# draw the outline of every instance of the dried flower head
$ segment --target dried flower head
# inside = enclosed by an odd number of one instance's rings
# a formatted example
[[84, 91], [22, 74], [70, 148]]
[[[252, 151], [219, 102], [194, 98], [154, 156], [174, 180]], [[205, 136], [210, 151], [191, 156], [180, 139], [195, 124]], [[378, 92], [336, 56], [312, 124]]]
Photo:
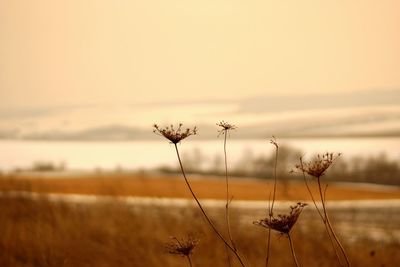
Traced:
[[319, 153], [315, 159], [308, 162], [302, 162], [302, 164], [297, 164], [295, 167], [299, 170], [308, 174], [318, 179], [325, 174], [326, 171], [341, 154], [340, 153], [336, 154], [332, 153], [326, 153], [321, 156]]
[[179, 240], [179, 239], [175, 237], [171, 237], [174, 241], [171, 242], [165, 245], [168, 253], [183, 256], [189, 256], [197, 245], [199, 241], [191, 236], [187, 236], [189, 237], [186, 239]]
[[270, 138], [270, 143], [276, 147], [277, 149], [279, 147], [278, 143], [277, 143], [275, 135], [274, 137], [273, 135], [271, 140]]
[[181, 122], [176, 129], [174, 127], [171, 123], [171, 125], [164, 128], [159, 127], [156, 123], [153, 126], [153, 131], [154, 133], [164, 137], [170, 141], [172, 142], [170, 143], [176, 144], [178, 143], [182, 140], [192, 135], [196, 135], [197, 133], [197, 129], [195, 126], [193, 129], [187, 128], [183, 131], [182, 128], [183, 124]]
[[230, 124], [224, 121], [220, 121], [219, 123], [216, 123], [216, 125], [222, 128], [222, 129], [218, 131], [219, 133], [219, 135], [218, 136], [222, 134], [226, 134], [228, 131], [237, 129], [236, 125]]
[[290, 231], [297, 221], [303, 209], [308, 204], [299, 202], [295, 205], [290, 207], [291, 209], [290, 213], [288, 214], [284, 214], [282, 215], [280, 214], [275, 217], [273, 216], [269, 217], [256, 221], [253, 222], [253, 224], [257, 225], [277, 231], [281, 233], [282, 234], [289, 234]]

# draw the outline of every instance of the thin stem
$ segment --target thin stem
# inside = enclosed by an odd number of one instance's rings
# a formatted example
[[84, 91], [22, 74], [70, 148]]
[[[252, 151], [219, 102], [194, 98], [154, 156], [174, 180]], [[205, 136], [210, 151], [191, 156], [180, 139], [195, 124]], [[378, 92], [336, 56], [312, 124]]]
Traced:
[[309, 193], [317, 211], [323, 222], [327, 232], [330, 241], [333, 248], [338, 261], [341, 266], [343, 266], [336, 247], [334, 243], [334, 239], [335, 241], [339, 247], [346, 261], [347, 266], [349, 267], [350, 265], [348, 257], [344, 249], [332, 227], [327, 211], [325, 203], [326, 203], [326, 197], [327, 185], [325, 188], [324, 193], [322, 193], [322, 189], [320, 181], [320, 177], [316, 177], [318, 185], [319, 194], [321, 199], [323, 214], [321, 212], [317, 205], [312, 193], [309, 187], [304, 170], [302, 158], [300, 158], [300, 163], [303, 176], [307, 189]]
[[[270, 248], [271, 232], [271, 228], [268, 228], [268, 233], [267, 238], [266, 249], [265, 266], [267, 267], [269, 263], [270, 252]], [[270, 191], [269, 198], [269, 204], [268, 208], [270, 219], [271, 220], [271, 202], [271, 193]]]
[[174, 144], [178, 159], [183, 176], [186, 184], [192, 196], [200, 209], [206, 220], [212, 229], [215, 233], [223, 242], [235, 255], [242, 266], [245, 267], [245, 265], [243, 261], [235, 248], [230, 245], [216, 228], [215, 226], [205, 211], [202, 206], [191, 187], [190, 183], [189, 183], [185, 173], [178, 149], [177, 144]]
[[329, 240], [333, 249], [337, 260], [340, 266], [344, 266], [343, 265], [342, 263], [336, 247], [334, 242], [334, 238], [332, 237], [332, 233], [329, 228], [327, 224], [326, 220], [324, 220], [324, 224], [326, 231], [328, 235]]
[[346, 252], [345, 252], [344, 248], [341, 243], [334, 230], [332, 226], [328, 216], [327, 217], [327, 223], [331, 231], [333, 236], [339, 247], [345, 259], [346, 263], [347, 266], [350, 267], [350, 263]]
[[265, 266], [267, 267], [269, 263], [270, 249], [270, 244], [271, 234], [271, 230], [269, 227], [268, 229], [267, 242], [267, 246]]
[[301, 267], [300, 266], [296, 257], [296, 255], [294, 249], [293, 243], [291, 237], [289, 233], [287, 233], [287, 236], [289, 241], [292, 254], [294, 261], [297, 267]]
[[[277, 178], [277, 168], [278, 158], [279, 148], [278, 144], [274, 141], [271, 140], [271, 142], [275, 147], [276, 148], [275, 153], [274, 175], [274, 184], [272, 200], [271, 206], [269, 208], [269, 217], [271, 221], [271, 219], [273, 215], [273, 210], [276, 196]], [[270, 254], [271, 231], [271, 230], [272, 229], [268, 228], [268, 232], [267, 247], [265, 262], [265, 266], [268, 267]]]
[[270, 216], [272, 216], [275, 200], [276, 195], [277, 179], [277, 169], [278, 157], [279, 149], [278, 145], [275, 141], [271, 141], [275, 146], [276, 147], [275, 154], [274, 174], [274, 187], [273, 191], [272, 202], [270, 212]]
[[[236, 250], [237, 250], [231, 234], [230, 220], [229, 211], [229, 192], [228, 173], [227, 154], [226, 147], [227, 135], [228, 131], [224, 129], [224, 154], [225, 172], [226, 192], [226, 199], [225, 212], [225, 216], [228, 234], [232, 247]], [[227, 254], [228, 266], [232, 266], [230, 258], [229, 252], [227, 249]]]
[[[303, 161], [301, 157], [300, 158], [300, 164], [303, 176], [304, 181], [309, 194], [316, 209], [320, 217], [324, 224], [326, 231], [328, 235], [329, 240], [333, 249], [337, 259], [340, 265], [342, 266], [342, 264], [333, 240], [332, 235], [327, 224], [325, 214], [323, 215], [317, 205], [314, 197], [307, 181], [303, 165]], [[321, 195], [321, 202], [324, 206], [324, 201], [325, 197], [322, 197]], [[325, 192], [326, 194], [326, 189]]]
[[344, 250], [344, 249], [335, 233], [329, 219], [325, 203], [325, 199], [324, 196], [326, 193], [326, 189], [324, 195], [322, 192], [322, 188], [320, 180], [320, 177], [317, 177], [318, 187], [321, 200], [324, 214], [324, 222], [326, 229], [328, 232], [329, 238], [330, 238], [340, 265], [342, 266], [342, 264], [341, 260], [333, 243], [332, 236], [338, 246], [339, 246], [340, 250], [346, 261], [347, 266], [350, 266], [348, 258]]
[[191, 260], [190, 255], [187, 255], [188, 263], [189, 261], [189, 266], [192, 267], [192, 263]]
[[225, 215], [228, 233], [229, 238], [233, 248], [236, 250], [236, 246], [233, 240], [231, 233], [230, 219], [229, 212], [229, 196], [229, 190], [228, 175], [228, 171], [227, 156], [226, 145], [228, 130], [224, 130], [224, 152], [225, 170], [226, 190], [226, 198]]
[[323, 216], [316, 203], [315, 199], [309, 186], [307, 181], [306, 176], [304, 171], [302, 158], [300, 158], [300, 163], [303, 176], [304, 181], [306, 185], [306, 187], [308, 191], [314, 205], [319, 215], [324, 222], [325, 220]]
[[230, 267], [232, 266], [230, 254], [229, 255], [230, 251], [229, 249], [225, 244], [226, 259], [227, 257], [228, 266]]
[[343, 256], [344, 256], [346, 263], [347, 266], [350, 266], [349, 260], [344, 248], [338, 238], [333, 228], [329, 219], [328, 213], [326, 208], [324, 195], [326, 194], [326, 188], [323, 196], [322, 191], [322, 189], [320, 181], [320, 178], [317, 179], [321, 199], [324, 213], [325, 217], [325, 222], [331, 233], [333, 237], [340, 249]]

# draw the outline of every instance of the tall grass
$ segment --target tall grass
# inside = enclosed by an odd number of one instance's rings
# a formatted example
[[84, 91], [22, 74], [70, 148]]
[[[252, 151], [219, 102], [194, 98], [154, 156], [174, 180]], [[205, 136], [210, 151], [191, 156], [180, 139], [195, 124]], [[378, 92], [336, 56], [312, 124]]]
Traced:
[[[225, 254], [225, 247], [214, 234], [208, 225], [203, 222], [202, 215], [196, 206], [179, 207], [175, 206], [166, 207], [154, 206], [129, 206], [117, 200], [106, 203], [90, 204], [75, 204], [50, 201], [45, 198], [38, 200], [23, 198], [12, 198], [0, 197], [0, 266], [5, 267], [23, 266], [28, 267], [50, 266], [55, 267], [87, 267], [92, 266], [107, 267], [175, 267], [186, 266], [187, 262], [178, 257], [171, 256], [165, 248], [165, 242], [170, 240], [170, 236], [182, 237], [188, 233], [198, 238], [199, 242], [193, 253], [192, 262], [194, 267], [209, 266], [226, 267], [226, 260], [220, 256]], [[338, 265], [332, 253], [330, 244], [324, 235], [325, 230], [322, 224], [308, 219], [311, 209], [300, 220], [301, 227], [296, 227], [291, 234], [299, 245], [296, 252], [300, 265], [305, 266], [333, 267]], [[349, 257], [354, 267], [396, 266], [400, 259], [400, 242], [395, 238], [390, 242], [372, 241], [366, 234], [366, 239], [347, 244]], [[265, 231], [260, 227], [255, 227], [250, 223], [243, 222], [239, 209], [231, 208], [231, 222], [238, 248], [253, 266], [263, 266], [265, 262], [265, 241], [262, 237]], [[285, 267], [292, 266], [293, 262], [289, 246], [284, 238], [277, 238], [271, 247], [270, 266]], [[224, 208], [212, 212], [218, 228], [224, 226]]]

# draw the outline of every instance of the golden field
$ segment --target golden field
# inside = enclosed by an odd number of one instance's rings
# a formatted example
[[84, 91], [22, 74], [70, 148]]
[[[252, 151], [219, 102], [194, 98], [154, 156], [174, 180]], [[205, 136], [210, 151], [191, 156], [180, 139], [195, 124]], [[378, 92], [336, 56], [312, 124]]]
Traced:
[[[76, 175], [65, 178], [61, 177], [44, 176], [32, 175], [21, 175], [5, 176], [0, 179], [0, 190], [4, 191], [17, 190], [29, 191], [41, 193], [87, 194], [100, 195], [152, 197], [183, 198], [192, 198], [181, 176], [177, 175], [168, 176], [157, 174], [98, 174]], [[391, 199], [400, 198], [400, 187], [386, 187], [376, 186], [366, 187], [354, 185], [330, 183], [326, 194], [328, 200]], [[268, 200], [269, 194], [273, 187], [273, 181], [249, 178], [229, 178], [229, 187], [230, 193], [237, 200]], [[188, 175], [191, 185], [199, 198], [222, 199], [226, 198], [225, 177], [201, 177]], [[298, 201], [303, 200], [310, 200], [309, 196], [303, 181], [301, 180], [296, 182], [290, 181], [278, 183], [277, 199]], [[317, 195], [317, 187], [311, 183], [312, 190]]]
[[[200, 240], [192, 256], [193, 266], [221, 267], [227, 265], [226, 249], [205, 222], [202, 215], [195, 206], [180, 207], [146, 206], [129, 206], [118, 198], [112, 201], [93, 203], [71, 203], [46, 199], [45, 193], [42, 198], [36, 199], [3, 195], [0, 202], [0, 266], [15, 266], [32, 267], [41, 266], [68, 267], [105, 266], [171, 267], [188, 266], [186, 259], [175, 255], [168, 254], [165, 246], [171, 236], [184, 237], [190, 233]], [[21, 176], [17, 177], [1, 177], [0, 182], [0, 191], [26, 191], [44, 193], [53, 192], [67, 194], [73, 193], [118, 196], [132, 196], [190, 198], [182, 177], [138, 174], [132, 175], [98, 175], [51, 179], [47, 178]], [[301, 266], [338, 266], [337, 262], [324, 230], [322, 222], [307, 220], [308, 216], [300, 216], [299, 220], [292, 231], [293, 243]], [[354, 240], [342, 240], [348, 253], [353, 267], [384, 266], [393, 266], [400, 261], [400, 242], [395, 238], [384, 242], [372, 240], [366, 232], [365, 237]], [[249, 267], [265, 266], [265, 247], [266, 229], [253, 225], [251, 221], [242, 222], [240, 213], [233, 208], [232, 213], [232, 232], [239, 249]], [[385, 190], [352, 187], [341, 185], [330, 185], [327, 194], [329, 200], [387, 199], [400, 198], [400, 189]], [[267, 200], [272, 183], [262, 180], [233, 178], [230, 183], [233, 199], [254, 200]], [[191, 181], [194, 189], [201, 198], [211, 198], [224, 199], [224, 179], [193, 177]], [[270, 267], [294, 266], [286, 237], [273, 233], [272, 240]], [[283, 193], [283, 184], [278, 184], [278, 199], [308, 200], [304, 186], [300, 181], [287, 184], [287, 194]], [[225, 235], [224, 213], [221, 209], [221, 213], [212, 213], [212, 218]], [[308, 207], [310, 213], [314, 212], [312, 207]], [[235, 261], [232, 266], [239, 266]]]

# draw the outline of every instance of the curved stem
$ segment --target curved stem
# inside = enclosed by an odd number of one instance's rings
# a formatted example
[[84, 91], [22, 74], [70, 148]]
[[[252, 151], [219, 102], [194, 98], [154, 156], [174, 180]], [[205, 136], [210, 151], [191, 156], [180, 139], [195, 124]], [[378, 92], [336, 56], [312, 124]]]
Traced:
[[294, 261], [297, 267], [299, 267], [300, 266], [296, 257], [293, 244], [291, 237], [289, 233], [287, 233], [287, 236], [289, 241], [292, 254]]
[[343, 265], [342, 263], [339, 255], [334, 242], [334, 238], [332, 237], [332, 233], [329, 228], [325, 219], [324, 224], [325, 228], [328, 235], [329, 240], [333, 249], [337, 260], [340, 266], [344, 266]]
[[350, 263], [346, 252], [345, 252], [344, 248], [336, 234], [332, 226], [328, 216], [327, 217], [327, 223], [330, 229], [334, 239], [338, 245], [345, 259], [347, 267], [350, 267]]
[[189, 183], [185, 173], [178, 149], [177, 144], [174, 144], [178, 159], [183, 176], [186, 184], [192, 196], [200, 209], [206, 220], [212, 229], [215, 233], [223, 242], [235, 255], [242, 266], [245, 267], [245, 265], [243, 261], [235, 248], [230, 245], [216, 228], [214, 224], [209, 217], [205, 211], [202, 206], [191, 187], [190, 183]]
[[[342, 264], [338, 253], [333, 240], [331, 231], [329, 229], [326, 218], [325, 213], [323, 215], [322, 213], [318, 207], [316, 203], [316, 201], [314, 197], [307, 181], [304, 169], [303, 164], [302, 158], [300, 156], [300, 163], [304, 181], [309, 194], [316, 209], [320, 217], [324, 224], [329, 240], [334, 251], [336, 257], [340, 266], [342, 266]], [[321, 202], [323, 206], [323, 211], [325, 211], [324, 206], [326, 204], [324, 203], [325, 199], [326, 190], [325, 188], [324, 196], [322, 196], [322, 192], [320, 190], [321, 201]], [[320, 182], [318, 185], [319, 189], [320, 189]], [[316, 179], [319, 181], [319, 178]]]
[[[328, 213], [326, 210], [326, 220], [334, 238], [340, 248], [341, 251], [346, 261], [347, 266], [349, 267], [350, 265], [349, 259], [346, 252], [345, 252], [344, 248], [341, 243], [334, 230], [332, 225], [331, 224]], [[326, 185], [324, 192], [324, 203], [326, 200], [326, 193], [328, 186]]]
[[[328, 238], [334, 251], [336, 257], [340, 266], [342, 266], [342, 264], [338, 253], [333, 240], [331, 231], [329, 229], [326, 218], [325, 213], [324, 204], [325, 206], [325, 198], [326, 190], [325, 188], [324, 194], [323, 196], [321, 190], [320, 192], [321, 202], [323, 206], [324, 215], [322, 212], [321, 212], [316, 203], [316, 201], [314, 197], [307, 181], [304, 169], [303, 164], [302, 158], [300, 156], [300, 164], [303, 176], [304, 181], [308, 192], [316, 209], [318, 213], [318, 214], [323, 222], [325, 227], [325, 229], [328, 235]], [[321, 186], [319, 182], [318, 184], [319, 190]], [[319, 181], [319, 178], [316, 179]]]
[[[335, 232], [333, 228], [329, 219], [325, 203], [325, 199], [324, 196], [326, 192], [326, 189], [324, 194], [322, 193], [322, 189], [320, 181], [320, 177], [317, 178], [317, 179], [319, 191], [323, 209], [325, 221], [324, 219], [324, 222], [328, 232], [328, 227], [331, 234], [329, 237], [332, 238], [331, 235], [332, 235], [336, 243], [339, 247], [343, 256], [344, 256], [347, 266], [349, 267], [350, 265], [348, 257], [344, 249]], [[334, 247], [336, 255], [338, 258], [339, 263], [342, 265], [342, 264], [338, 255], [336, 251], [336, 248]]]
[[304, 181], [307, 189], [314, 205], [319, 215], [323, 221], [325, 221], [324, 217], [321, 212], [316, 203], [315, 199], [309, 186], [307, 181], [306, 176], [304, 171], [302, 158], [300, 158], [300, 163], [303, 176]]

